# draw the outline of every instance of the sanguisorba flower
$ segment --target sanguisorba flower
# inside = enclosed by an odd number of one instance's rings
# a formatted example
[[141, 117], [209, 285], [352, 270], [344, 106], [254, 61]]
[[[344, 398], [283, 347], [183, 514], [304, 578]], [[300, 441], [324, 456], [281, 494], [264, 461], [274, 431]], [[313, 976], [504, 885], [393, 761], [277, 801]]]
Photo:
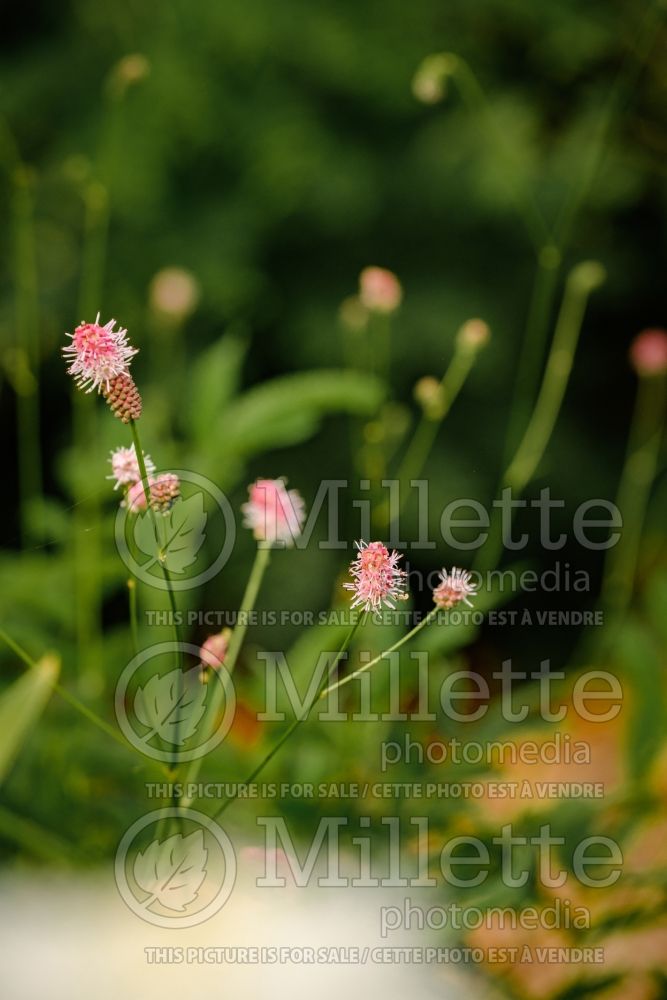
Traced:
[[454, 567], [448, 572], [444, 568], [440, 573], [440, 581], [433, 592], [433, 601], [439, 609], [448, 610], [460, 602], [472, 607], [469, 597], [475, 597], [477, 593], [476, 587], [471, 581], [471, 574], [467, 571]]
[[174, 504], [180, 497], [180, 481], [178, 476], [173, 473], [165, 473], [158, 475], [154, 482], [150, 482], [150, 506], [156, 513], [166, 514], [170, 511]]
[[396, 600], [407, 600], [406, 585], [407, 573], [398, 567], [398, 563], [402, 556], [394, 550], [389, 551], [385, 545], [378, 541], [367, 543], [362, 541], [355, 543], [359, 551], [357, 556], [350, 566], [349, 571], [354, 580], [342, 585], [355, 595], [350, 607], [361, 607], [366, 611], [379, 611], [384, 606], [394, 610]]
[[359, 299], [363, 306], [371, 312], [389, 314], [393, 312], [400, 306], [402, 299], [402, 287], [396, 275], [390, 270], [375, 266], [370, 266], [363, 269], [359, 278]]
[[[178, 476], [172, 473], [163, 473], [156, 477], [148, 475], [149, 499], [151, 508], [156, 512], [164, 515], [168, 514], [174, 504], [180, 497], [180, 481]], [[145, 511], [148, 505], [146, 498], [143, 481], [139, 480], [128, 489], [125, 499], [120, 506], [126, 506], [129, 512], [135, 514]]]
[[305, 519], [305, 504], [298, 491], [286, 489], [286, 479], [259, 479], [248, 487], [249, 501], [242, 505], [241, 509], [244, 515], [244, 526], [252, 529], [255, 539], [274, 544], [278, 542], [291, 546], [301, 533]]
[[128, 374], [130, 361], [137, 352], [127, 341], [127, 331], [122, 328], [114, 329], [115, 320], [111, 320], [104, 325], [99, 324], [100, 317], [99, 312], [94, 323], [81, 323], [72, 334], [66, 334], [72, 341], [62, 349], [63, 356], [71, 363], [67, 372], [74, 377], [78, 387], [90, 392], [94, 390], [108, 392], [114, 379], [119, 376]]
[[639, 376], [660, 376], [667, 373], [667, 331], [657, 328], [644, 330], [636, 336], [630, 348], [630, 359], [632, 365]]
[[[141, 478], [141, 473], [134, 445], [130, 447], [120, 447], [111, 452], [110, 462], [112, 467], [112, 474], [107, 479], [115, 479], [114, 490], [123, 487], [134, 486]], [[152, 476], [155, 471], [155, 466], [148, 454], [143, 454], [147, 476]]]
[[227, 628], [220, 632], [210, 636], [205, 640], [200, 648], [200, 658], [202, 665], [214, 669], [219, 669], [223, 664], [228, 651], [231, 634], [231, 629]]

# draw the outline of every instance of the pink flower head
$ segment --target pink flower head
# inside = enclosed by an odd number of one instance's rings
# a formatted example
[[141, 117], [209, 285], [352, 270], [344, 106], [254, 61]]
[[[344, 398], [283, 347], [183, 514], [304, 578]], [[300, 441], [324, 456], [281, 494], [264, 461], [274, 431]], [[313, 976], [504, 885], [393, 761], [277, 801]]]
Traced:
[[75, 330], [74, 334], [66, 334], [72, 341], [61, 350], [67, 360], [71, 362], [68, 373], [74, 376], [77, 386], [89, 392], [96, 388], [99, 392], [104, 388], [108, 393], [111, 380], [120, 375], [128, 374], [130, 360], [138, 351], [127, 343], [127, 331], [121, 328], [114, 330], [115, 320], [111, 320], [104, 326], [99, 324], [99, 312], [94, 323], [82, 323]]
[[219, 669], [223, 664], [228, 650], [231, 633], [231, 629], [226, 629], [221, 632], [211, 635], [205, 640], [200, 649], [200, 657], [202, 665], [210, 667], [212, 669]]
[[[141, 479], [141, 474], [134, 445], [129, 448], [119, 447], [112, 452], [110, 460], [112, 468], [112, 474], [106, 479], [116, 479], [114, 489], [124, 486], [132, 486]], [[150, 457], [144, 453], [144, 460], [147, 474], [149, 478], [155, 471], [155, 466]]]
[[362, 270], [359, 280], [359, 297], [362, 304], [371, 312], [390, 314], [398, 308], [402, 299], [402, 288], [398, 279], [394, 273], [386, 269], [374, 266], [369, 266]]
[[665, 374], [667, 370], [667, 331], [656, 328], [645, 330], [637, 335], [632, 343], [630, 350], [630, 360], [637, 374], [641, 376], [653, 376]]
[[471, 583], [471, 573], [454, 567], [449, 574], [444, 568], [440, 573], [440, 582], [433, 592], [433, 600], [437, 607], [444, 610], [448, 610], [460, 602], [472, 607], [469, 597], [474, 597], [477, 593], [475, 585]]
[[[120, 506], [127, 506], [128, 512], [134, 514], [142, 512], [147, 509], [147, 500], [142, 481], [138, 480], [128, 490], [125, 499]], [[149, 489], [151, 489], [155, 480], [150, 476], [148, 477]]]
[[353, 592], [354, 596], [351, 607], [361, 606], [366, 611], [379, 611], [384, 605], [392, 609], [396, 606], [393, 601], [409, 599], [405, 592], [407, 572], [398, 568], [398, 562], [403, 556], [392, 549], [391, 553], [383, 543], [375, 541], [369, 544], [362, 541], [355, 543], [359, 551], [357, 556], [348, 569], [355, 582], [343, 584], [344, 588]]
[[244, 517], [244, 526], [252, 529], [255, 539], [272, 543], [281, 542], [291, 546], [300, 534], [305, 520], [305, 504], [297, 490], [286, 490], [286, 481], [282, 479], [258, 479], [255, 483], [248, 487], [249, 501], [241, 506]]

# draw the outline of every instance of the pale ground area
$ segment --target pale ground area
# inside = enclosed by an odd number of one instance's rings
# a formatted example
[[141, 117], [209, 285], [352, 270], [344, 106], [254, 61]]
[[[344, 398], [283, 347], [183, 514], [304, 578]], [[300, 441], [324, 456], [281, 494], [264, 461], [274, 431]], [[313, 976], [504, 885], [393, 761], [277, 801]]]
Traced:
[[380, 936], [379, 907], [399, 902], [393, 889], [258, 889], [250, 877], [238, 884], [223, 909], [202, 925], [186, 929], [162, 929], [150, 926], [128, 910], [118, 894], [110, 871], [95, 878], [76, 875], [58, 876], [16, 872], [0, 874], [0, 942], [3, 1000], [108, 1000], [168, 1000], [195, 997], [269, 1000], [351, 1000], [379, 995], [385, 1000], [431, 1000], [487, 1000], [489, 994], [474, 972], [450, 965], [310, 965], [148, 964], [144, 948], [170, 948], [268, 946], [368, 946], [445, 944], [428, 932], [394, 933], [389, 942]]

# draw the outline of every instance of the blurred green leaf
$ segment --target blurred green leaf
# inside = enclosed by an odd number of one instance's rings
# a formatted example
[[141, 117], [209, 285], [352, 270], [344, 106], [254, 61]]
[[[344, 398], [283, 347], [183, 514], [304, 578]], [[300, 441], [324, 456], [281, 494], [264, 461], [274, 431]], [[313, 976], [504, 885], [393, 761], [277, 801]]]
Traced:
[[305, 439], [315, 432], [322, 417], [327, 413], [342, 412], [367, 416], [375, 413], [384, 396], [384, 385], [373, 376], [351, 371], [323, 370], [288, 375], [258, 386], [250, 390], [228, 408], [210, 433], [220, 441], [220, 449], [249, 456], [265, 448], [294, 444]]
[[0, 695], [0, 783], [4, 780], [23, 744], [30, 735], [32, 727], [42, 712], [48, 700], [59, 673], [60, 665], [58, 658], [52, 655], [46, 655]]
[[247, 339], [241, 335], [228, 333], [197, 357], [193, 364], [189, 379], [192, 397], [196, 404], [187, 407], [184, 412], [187, 425], [197, 443], [203, 443], [207, 438], [213, 423], [238, 390], [242, 367], [247, 350]]

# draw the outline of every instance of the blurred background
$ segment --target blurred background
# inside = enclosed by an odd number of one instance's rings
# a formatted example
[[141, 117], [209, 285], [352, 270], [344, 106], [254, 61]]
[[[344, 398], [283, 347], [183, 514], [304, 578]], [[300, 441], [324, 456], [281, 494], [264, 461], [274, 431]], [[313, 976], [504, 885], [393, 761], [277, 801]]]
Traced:
[[[545, 552], [534, 532], [520, 563], [540, 573], [559, 563], [589, 574], [587, 588], [502, 596], [508, 609], [608, 610], [606, 637], [573, 628], [469, 627], [425, 640], [434, 678], [469, 666], [489, 677], [506, 656], [525, 671], [547, 658], [570, 679], [586, 666], [604, 666], [623, 678], [626, 699], [614, 727], [591, 726], [592, 777], [608, 782], [605, 800], [549, 806], [568, 839], [605, 829], [628, 839], [629, 873], [618, 893], [603, 893], [591, 932], [566, 931], [576, 941], [612, 942], [605, 967], [557, 974], [489, 966], [487, 980], [510, 996], [661, 996], [665, 973], [665, 843], [664, 650], [667, 592], [664, 527], [663, 378], [639, 378], [627, 359], [635, 335], [664, 321], [666, 33], [661, 3], [500, 0], [308, 4], [305, 0], [94, 4], [29, 2], [3, 11], [0, 78], [0, 422], [5, 459], [0, 566], [2, 628], [41, 668], [27, 667], [8, 645], [0, 650], [5, 745], [0, 750], [0, 849], [8, 868], [93, 868], [110, 862], [121, 834], [146, 806], [147, 765], [48, 690], [57, 669], [62, 687], [113, 728], [113, 688], [132, 651], [125, 570], [112, 540], [118, 498], [107, 481], [109, 449], [130, 443], [127, 431], [96, 398], [74, 392], [59, 351], [78, 322], [116, 317], [140, 351], [132, 370], [143, 395], [142, 440], [158, 467], [198, 471], [222, 488], [237, 511], [254, 476], [285, 476], [311, 506], [322, 478], [373, 481], [400, 468], [420, 419], [433, 425], [434, 443], [419, 469], [429, 480], [432, 537], [444, 504], [463, 496], [489, 506], [530, 420], [559, 318], [576, 356], [554, 427], [522, 492], [530, 500], [546, 485], [565, 504], [553, 513], [553, 534], [568, 533], [565, 549]], [[289, 650], [304, 679], [318, 649], [334, 648], [340, 632], [267, 625], [251, 628], [237, 669], [243, 698], [230, 737], [203, 767], [205, 777], [241, 779], [282, 730], [256, 720], [263, 675], [258, 650]], [[361, 780], [378, 775], [380, 741], [400, 737], [406, 726], [386, 722], [306, 728], [269, 772], [282, 780]], [[349, 556], [316, 546], [325, 524], [304, 551], [279, 552], [264, 582], [258, 607], [323, 610], [342, 601], [340, 584]], [[629, 529], [619, 557], [580, 547], [571, 535], [572, 512], [587, 498], [619, 498], [628, 500]], [[477, 316], [492, 330], [442, 424], [415, 386], [425, 375], [440, 379], [460, 354], [460, 327]], [[241, 531], [224, 573], [183, 597], [186, 609], [237, 609], [254, 553], [251, 534]], [[431, 805], [434, 830], [493, 836], [500, 820], [489, 801], [468, 808], [446, 801]], [[403, 288], [400, 309], [379, 315], [358, 305], [358, 274], [370, 264], [392, 270]], [[170, 631], [149, 624], [144, 612], [167, 607], [163, 594], [138, 588], [142, 643], [160, 642]], [[310, 837], [324, 804], [287, 801], [271, 805]], [[469, 557], [439, 548], [408, 553], [409, 568], [426, 573]], [[457, 768], [399, 765], [393, 779], [461, 780]], [[358, 535], [354, 484], [343, 501], [342, 524], [350, 539]], [[456, 727], [420, 723], [408, 728], [423, 741], [450, 738]], [[400, 537], [417, 537], [415, 498], [402, 513]], [[243, 805], [233, 819], [248, 837], [259, 806]], [[540, 823], [545, 803], [512, 817], [530, 831]], [[379, 652], [401, 633], [389, 627], [367, 638]], [[535, 878], [520, 899], [545, 904]], [[633, 478], [631, 457], [648, 460], [649, 475]], [[488, 897], [520, 904], [499, 882]], [[195, 625], [183, 638], [199, 645], [209, 632]], [[379, 802], [375, 809], [413, 811], [415, 804]], [[496, 717], [473, 738], [497, 737]], [[570, 314], [559, 311], [568, 286], [573, 295]], [[417, 592], [414, 607], [428, 609], [430, 596]], [[346, 803], [352, 818], [370, 805]], [[516, 529], [536, 525], [522, 513]]]

